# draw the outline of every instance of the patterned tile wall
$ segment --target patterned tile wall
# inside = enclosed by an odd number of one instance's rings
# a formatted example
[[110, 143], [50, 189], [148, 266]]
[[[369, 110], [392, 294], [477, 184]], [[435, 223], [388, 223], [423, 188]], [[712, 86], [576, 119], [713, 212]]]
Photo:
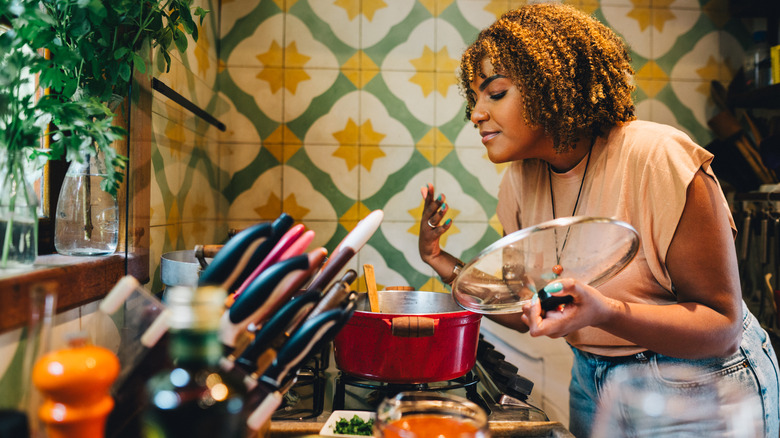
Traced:
[[[495, 216], [496, 190], [505, 167], [489, 163], [476, 133], [463, 118], [463, 102], [453, 79], [461, 51], [481, 29], [507, 9], [526, 2], [508, 0], [199, 0], [194, 2], [212, 11], [200, 29], [200, 40], [182, 56], [176, 56], [170, 72], [157, 74], [161, 80], [227, 124], [227, 131], [222, 133], [156, 92], [153, 107], [151, 226], [152, 290], [161, 291], [159, 257], [166, 252], [224, 241], [229, 228], [242, 228], [256, 222], [275, 219], [283, 210], [318, 233], [312, 247], [324, 246], [331, 251], [361, 217], [374, 209], [383, 208], [387, 218], [350, 267], [374, 263], [380, 286], [408, 284], [424, 290], [444, 290], [444, 286], [418, 258], [416, 243], [421, 202], [419, 188], [430, 181], [446, 196], [454, 226], [443, 241], [445, 248], [466, 260], [502, 234]], [[711, 79], [728, 82], [741, 64], [752, 23], [729, 17], [725, 0], [569, 0], [571, 4], [595, 15], [623, 35], [630, 45], [637, 74], [637, 105], [639, 117], [678, 126], [704, 146], [714, 137], [705, 124], [716, 111], [708, 93]], [[22, 329], [0, 335], [0, 403], [6, 407], [21, 375], [24, 339]], [[58, 331], [82, 327], [95, 305], [58, 316]]]
[[[362, 216], [372, 209], [384, 209], [386, 217], [381, 229], [355, 259], [352, 267], [374, 263], [380, 285], [408, 284], [424, 290], [444, 290], [444, 286], [417, 256], [417, 222], [422, 206], [419, 188], [430, 181], [446, 196], [454, 226], [442, 241], [447, 250], [467, 260], [502, 234], [495, 216], [496, 190], [505, 167], [488, 162], [476, 131], [463, 118], [464, 105], [454, 77], [460, 54], [481, 29], [506, 10], [526, 2], [505, 0], [223, 0], [216, 103], [230, 129], [219, 137], [219, 186], [228, 205], [226, 218], [231, 227], [274, 218], [285, 211], [318, 233], [315, 243], [331, 250]], [[704, 146], [713, 138], [706, 123], [716, 110], [708, 95], [710, 80], [728, 81], [740, 65], [748, 35], [745, 23], [728, 17], [726, 0], [571, 0], [574, 5], [598, 17], [619, 32], [630, 44], [636, 70], [638, 114], [642, 118], [679, 126]]]

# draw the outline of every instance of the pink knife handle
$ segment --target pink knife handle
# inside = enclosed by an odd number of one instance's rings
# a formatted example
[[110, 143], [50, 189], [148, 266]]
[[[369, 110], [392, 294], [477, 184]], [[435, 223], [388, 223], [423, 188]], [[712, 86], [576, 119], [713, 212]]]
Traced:
[[245, 280], [232, 296], [235, 300], [252, 282], [256, 277], [268, 267], [279, 260], [281, 256], [303, 234], [305, 227], [303, 224], [298, 224], [289, 229], [280, 239], [276, 245], [255, 269]]
[[308, 247], [314, 238], [316, 233], [312, 230], [308, 230], [302, 235], [280, 256], [279, 261], [285, 260], [289, 258], [294, 257], [303, 253]]

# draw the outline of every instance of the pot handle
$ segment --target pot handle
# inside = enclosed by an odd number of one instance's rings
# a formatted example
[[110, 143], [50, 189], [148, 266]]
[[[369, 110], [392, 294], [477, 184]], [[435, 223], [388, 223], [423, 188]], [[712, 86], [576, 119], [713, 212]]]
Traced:
[[402, 337], [429, 337], [434, 335], [435, 328], [438, 324], [438, 320], [432, 318], [416, 316], [404, 316], [391, 319], [391, 332], [393, 336]]

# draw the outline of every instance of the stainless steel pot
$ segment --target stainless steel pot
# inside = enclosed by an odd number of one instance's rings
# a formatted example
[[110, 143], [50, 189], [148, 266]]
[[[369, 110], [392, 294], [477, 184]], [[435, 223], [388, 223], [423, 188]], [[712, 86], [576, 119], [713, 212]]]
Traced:
[[[200, 264], [194, 254], [194, 250], [183, 250], [165, 253], [161, 257], [161, 279], [166, 288], [174, 286], [188, 286], [193, 287], [197, 286], [201, 270]], [[210, 263], [211, 258], [206, 258], [206, 261]]]

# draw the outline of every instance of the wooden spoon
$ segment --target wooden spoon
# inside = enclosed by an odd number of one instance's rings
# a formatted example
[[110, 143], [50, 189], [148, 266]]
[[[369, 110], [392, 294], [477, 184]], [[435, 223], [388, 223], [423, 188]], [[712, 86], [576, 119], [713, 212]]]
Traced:
[[376, 313], [380, 313], [378, 294], [375, 278], [373, 265], [369, 264], [364, 264], [363, 266], [366, 283], [367, 288], [371, 312]]

